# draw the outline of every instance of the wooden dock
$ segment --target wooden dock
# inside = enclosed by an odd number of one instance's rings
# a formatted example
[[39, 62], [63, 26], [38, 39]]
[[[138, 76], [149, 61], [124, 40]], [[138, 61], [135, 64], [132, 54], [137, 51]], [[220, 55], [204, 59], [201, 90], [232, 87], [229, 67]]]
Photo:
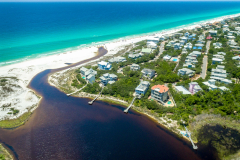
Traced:
[[102, 89], [98, 95], [91, 101], [88, 102], [89, 105], [92, 105], [95, 100], [100, 96], [101, 96], [102, 90], [103, 92], [104, 87], [102, 87]]
[[128, 112], [136, 98], [137, 97], [134, 97], [131, 103], [128, 108], [127, 107], [124, 111], [124, 113], [128, 113]]

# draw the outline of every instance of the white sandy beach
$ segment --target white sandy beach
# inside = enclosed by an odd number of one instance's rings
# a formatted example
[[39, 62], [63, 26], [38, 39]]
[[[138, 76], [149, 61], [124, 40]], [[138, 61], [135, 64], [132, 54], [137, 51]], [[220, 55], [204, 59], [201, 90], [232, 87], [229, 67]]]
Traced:
[[[177, 32], [183, 29], [193, 29], [201, 23], [196, 23], [190, 26], [177, 29], [168, 30], [143, 36], [139, 36], [130, 38], [114, 40], [108, 43], [104, 43], [93, 46], [92, 47], [82, 48], [78, 50], [66, 52], [64, 53], [53, 55], [40, 58], [29, 60], [19, 63], [6, 66], [0, 67], [0, 77], [16, 77], [19, 81], [8, 80], [21, 87], [14, 87], [14, 92], [12, 92], [5, 97], [0, 95], [0, 120], [17, 118], [27, 111], [32, 106], [37, 106], [40, 99], [29, 89], [27, 87], [32, 78], [39, 73], [47, 69], [51, 69], [63, 67], [68, 65], [65, 63], [75, 63], [95, 56], [98, 50], [97, 46], [104, 46], [108, 51], [107, 55], [112, 55], [116, 54], [119, 50], [123, 49], [127, 45], [132, 44], [146, 39], [150, 37], [163, 35], [172, 33]], [[11, 103], [11, 107], [19, 110], [20, 112], [15, 116], [10, 114], [6, 114], [10, 111], [10, 108], [4, 108], [6, 109], [1, 108], [4, 104], [8, 104]], [[234, 15], [226, 16], [203, 22], [206, 23], [212, 23], [216, 21], [220, 21], [224, 19], [239, 16], [240, 14], [236, 14]], [[0, 88], [0, 94], [1, 92], [1, 88]]]

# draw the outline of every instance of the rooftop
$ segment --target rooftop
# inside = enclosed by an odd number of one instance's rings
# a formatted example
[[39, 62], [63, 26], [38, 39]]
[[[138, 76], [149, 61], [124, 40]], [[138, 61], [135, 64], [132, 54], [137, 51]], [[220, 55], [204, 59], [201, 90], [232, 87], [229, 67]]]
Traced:
[[151, 88], [151, 89], [159, 92], [159, 93], [163, 93], [168, 91], [169, 89], [169, 88], [163, 85], [156, 85]]

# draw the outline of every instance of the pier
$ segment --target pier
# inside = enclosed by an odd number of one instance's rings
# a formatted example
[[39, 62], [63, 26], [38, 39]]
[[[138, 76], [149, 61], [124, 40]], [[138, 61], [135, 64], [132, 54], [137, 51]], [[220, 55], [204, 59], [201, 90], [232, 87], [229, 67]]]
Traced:
[[87, 84], [78, 90], [69, 94], [66, 95], [69, 96], [76, 93], [80, 91], [87, 86], [88, 82]]
[[199, 148], [193, 143], [193, 142], [191, 138], [191, 134], [188, 130], [186, 126], [184, 125], [186, 131], [193, 146], [193, 150], [194, 148], [195, 150]]
[[88, 102], [89, 105], [92, 105], [95, 100], [100, 96], [104, 88], [103, 86], [102, 89], [98, 95], [91, 101]]
[[127, 107], [124, 111], [124, 113], [128, 113], [128, 112], [136, 98], [137, 97], [134, 97], [131, 103], [128, 108]]

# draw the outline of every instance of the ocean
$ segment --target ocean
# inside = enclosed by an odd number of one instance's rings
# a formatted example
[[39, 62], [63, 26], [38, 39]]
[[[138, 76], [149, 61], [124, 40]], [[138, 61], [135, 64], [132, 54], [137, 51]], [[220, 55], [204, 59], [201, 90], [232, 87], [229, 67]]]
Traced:
[[222, 16], [240, 13], [240, 2], [77, 2], [63, 2], [61, 3], [0, 3], [0, 66], [12, 64], [29, 59], [68, 51], [95, 44], [100, 42], [104, 42], [126, 37], [150, 33], [177, 27], [190, 25], [196, 22], [203, 21]]

